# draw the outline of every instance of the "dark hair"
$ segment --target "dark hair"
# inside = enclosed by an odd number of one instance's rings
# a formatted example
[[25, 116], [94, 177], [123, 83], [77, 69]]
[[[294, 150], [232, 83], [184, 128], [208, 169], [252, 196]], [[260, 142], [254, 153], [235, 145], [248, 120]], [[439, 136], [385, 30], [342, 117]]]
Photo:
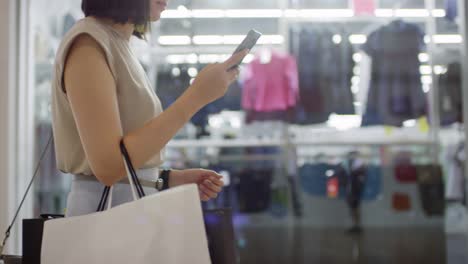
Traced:
[[139, 38], [144, 38], [144, 33], [148, 30], [150, 22], [150, 0], [82, 0], [82, 10], [86, 16], [93, 16], [110, 19], [118, 23], [126, 23], [130, 22], [136, 25], [143, 26], [144, 30], [135, 30], [133, 34]]

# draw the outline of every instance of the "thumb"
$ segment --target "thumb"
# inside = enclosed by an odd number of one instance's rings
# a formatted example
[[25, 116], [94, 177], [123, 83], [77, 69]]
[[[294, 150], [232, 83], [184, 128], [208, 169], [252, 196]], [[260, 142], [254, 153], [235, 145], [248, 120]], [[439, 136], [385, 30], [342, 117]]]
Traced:
[[250, 52], [248, 49], [244, 49], [243, 51], [236, 53], [223, 63], [226, 70], [227, 70], [241, 63], [244, 57]]

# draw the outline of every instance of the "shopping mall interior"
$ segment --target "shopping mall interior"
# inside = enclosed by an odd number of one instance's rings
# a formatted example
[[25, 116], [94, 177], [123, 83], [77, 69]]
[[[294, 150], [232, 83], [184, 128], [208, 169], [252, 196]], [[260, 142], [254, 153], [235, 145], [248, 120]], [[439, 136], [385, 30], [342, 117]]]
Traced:
[[[224, 188], [215, 199], [200, 204], [204, 210], [231, 209], [236, 257], [228, 263], [308, 264], [387, 263], [411, 264], [415, 263], [456, 264], [468, 263], [467, 152], [464, 141], [468, 131], [464, 125], [468, 112], [468, 4], [462, 0], [170, 0], [160, 20], [152, 24], [144, 39], [130, 38], [130, 49], [143, 68], [165, 111], [183, 95], [206, 65], [225, 62], [252, 28], [263, 34], [242, 63], [238, 78], [229, 88], [225, 96], [205, 106], [170, 140], [164, 150], [164, 168], [180, 169], [201, 168], [215, 171], [223, 176]], [[0, 0], [0, 239], [15, 218], [4, 254], [21, 256], [26, 249], [24, 245], [35, 235], [25, 231], [22, 220], [38, 218], [42, 214], [65, 214], [73, 176], [58, 169], [55, 149], [48, 144], [52, 129], [51, 99], [57, 51], [64, 36], [84, 17], [80, 0]], [[23, 204], [23, 197], [36, 170], [35, 180]], [[17, 207], [22, 206], [15, 220]]]

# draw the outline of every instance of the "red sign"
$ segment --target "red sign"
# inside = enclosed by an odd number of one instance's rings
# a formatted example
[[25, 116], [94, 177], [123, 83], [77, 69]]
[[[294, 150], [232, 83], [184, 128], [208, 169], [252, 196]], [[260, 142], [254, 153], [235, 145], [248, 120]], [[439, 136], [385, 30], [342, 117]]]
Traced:
[[356, 16], [369, 15], [373, 15], [375, 14], [376, 6], [375, 0], [352, 0], [352, 4], [354, 12]]

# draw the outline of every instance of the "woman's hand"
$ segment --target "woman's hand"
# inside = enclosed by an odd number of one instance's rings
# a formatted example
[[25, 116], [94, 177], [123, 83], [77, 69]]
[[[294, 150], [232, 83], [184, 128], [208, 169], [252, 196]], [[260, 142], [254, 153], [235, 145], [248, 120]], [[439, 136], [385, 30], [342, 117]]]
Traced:
[[216, 198], [221, 191], [224, 184], [222, 180], [222, 176], [217, 173], [213, 171], [201, 169], [190, 169], [186, 170], [172, 170], [169, 179], [169, 187], [174, 187], [186, 184], [197, 184], [200, 192], [200, 197], [202, 201], [208, 201], [212, 199]]
[[198, 75], [187, 91], [196, 103], [197, 102], [203, 106], [216, 100], [225, 95], [230, 84], [236, 80], [239, 74], [239, 69], [236, 67], [232, 69], [231, 68], [239, 64], [248, 53], [248, 49], [235, 54], [223, 63], [212, 64], [205, 67]]

